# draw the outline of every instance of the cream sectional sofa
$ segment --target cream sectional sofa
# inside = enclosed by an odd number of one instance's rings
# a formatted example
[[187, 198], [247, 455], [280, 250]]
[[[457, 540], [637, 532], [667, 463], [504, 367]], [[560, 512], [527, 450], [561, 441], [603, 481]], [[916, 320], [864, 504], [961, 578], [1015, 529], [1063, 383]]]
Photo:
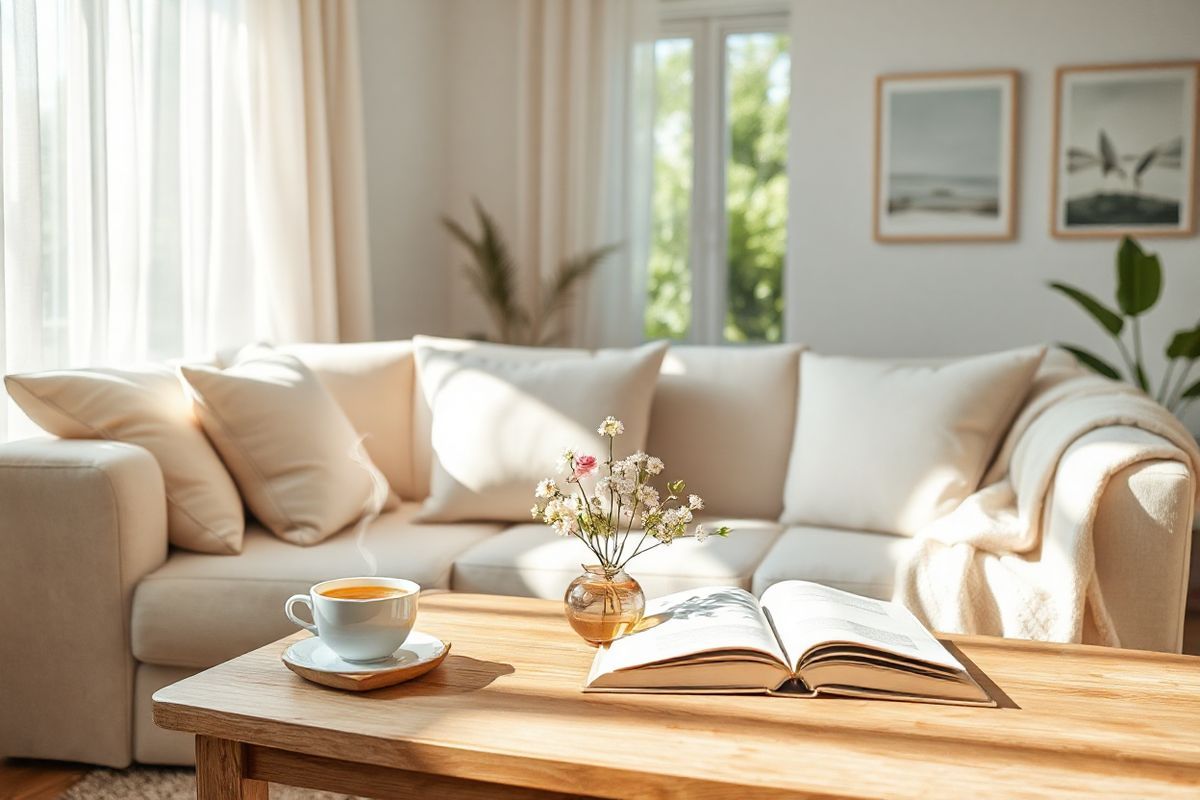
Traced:
[[[39, 439], [0, 446], [0, 755], [61, 759], [109, 765], [192, 763], [191, 739], [158, 729], [151, 720], [151, 696], [158, 688], [293, 631], [281, 612], [284, 599], [322, 579], [366, 572], [366, 562], [356, 534], [346, 531], [310, 548], [288, 544], [251, 522], [240, 556], [203, 555], [168, 548], [162, 475], [154, 458], [140, 447], [103, 441]], [[656, 389], [648, 451], [685, 468], [690, 484], [706, 495], [710, 515], [729, 522], [733, 535], [701, 545], [686, 539], [647, 555], [632, 570], [649, 595], [716, 583], [733, 584], [758, 592], [780, 579], [803, 578], [886, 599], [891, 593], [894, 567], [911, 540], [881, 533], [778, 524], [795, 417], [800, 347], [672, 348]], [[292, 347], [317, 372], [360, 432], [369, 434], [368, 448], [404, 503], [374, 522], [361, 543], [377, 561], [380, 574], [405, 576], [428, 588], [558, 598], [579, 569], [581, 550], [534, 524], [422, 524], [413, 520], [428, 489], [430, 419], [415, 383], [409, 342]], [[1108, 603], [1125, 646], [1173, 652], [1180, 648], [1194, 479], [1181, 462], [1156, 461], [1123, 471], [1104, 493], [1095, 534], [1096, 556]]]

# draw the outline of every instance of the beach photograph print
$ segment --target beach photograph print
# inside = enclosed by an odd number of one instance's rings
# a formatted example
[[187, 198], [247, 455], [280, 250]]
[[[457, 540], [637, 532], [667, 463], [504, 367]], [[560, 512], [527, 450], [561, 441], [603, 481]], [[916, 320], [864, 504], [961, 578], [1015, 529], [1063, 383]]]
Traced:
[[880, 76], [877, 82], [877, 123], [874, 232], [877, 241], [985, 241], [1009, 239], [1014, 235], [1015, 140], [1017, 73], [1008, 70], [965, 73], [937, 73]]
[[1187, 235], [1194, 231], [1195, 158], [1199, 61], [1167, 64], [1066, 67], [1057, 70], [1057, 123], [1053, 233], [1060, 236]]

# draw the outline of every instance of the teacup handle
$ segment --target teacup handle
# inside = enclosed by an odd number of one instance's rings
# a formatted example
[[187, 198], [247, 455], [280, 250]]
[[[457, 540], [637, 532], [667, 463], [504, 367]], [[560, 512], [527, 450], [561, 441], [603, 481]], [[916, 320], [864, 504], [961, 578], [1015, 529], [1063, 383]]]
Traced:
[[297, 603], [302, 603], [308, 608], [310, 616], [313, 616], [312, 602], [310, 597], [306, 594], [296, 594], [289, 598], [285, 603], [284, 609], [286, 615], [290, 621], [315, 635], [318, 635], [318, 629], [314, 624], [306, 622], [296, 616], [293, 612], [293, 606]]

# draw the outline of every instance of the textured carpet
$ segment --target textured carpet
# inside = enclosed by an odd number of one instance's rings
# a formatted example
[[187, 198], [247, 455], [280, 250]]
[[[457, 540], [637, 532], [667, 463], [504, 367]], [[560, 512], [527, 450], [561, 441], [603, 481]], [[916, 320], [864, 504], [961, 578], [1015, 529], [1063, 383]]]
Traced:
[[[180, 800], [195, 800], [195, 773], [192, 769], [148, 767], [133, 767], [125, 770], [98, 769], [90, 772], [61, 796], [61, 800]], [[270, 784], [270, 800], [356, 800], [344, 795]]]

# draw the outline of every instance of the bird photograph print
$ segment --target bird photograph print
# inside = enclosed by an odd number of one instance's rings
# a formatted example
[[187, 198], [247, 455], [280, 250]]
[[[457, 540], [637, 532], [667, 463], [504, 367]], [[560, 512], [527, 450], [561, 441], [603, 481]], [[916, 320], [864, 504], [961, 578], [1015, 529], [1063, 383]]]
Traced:
[[880, 242], [923, 242], [949, 240], [991, 240], [1012, 238], [1014, 217], [1015, 129], [1017, 74], [1012, 71], [882, 75], [877, 80], [877, 123], [874, 232]]
[[1189, 235], [1194, 231], [1195, 158], [1197, 114], [1197, 92], [1200, 61], [1161, 64], [1065, 67], [1058, 70], [1056, 159], [1053, 233], [1058, 236]]

